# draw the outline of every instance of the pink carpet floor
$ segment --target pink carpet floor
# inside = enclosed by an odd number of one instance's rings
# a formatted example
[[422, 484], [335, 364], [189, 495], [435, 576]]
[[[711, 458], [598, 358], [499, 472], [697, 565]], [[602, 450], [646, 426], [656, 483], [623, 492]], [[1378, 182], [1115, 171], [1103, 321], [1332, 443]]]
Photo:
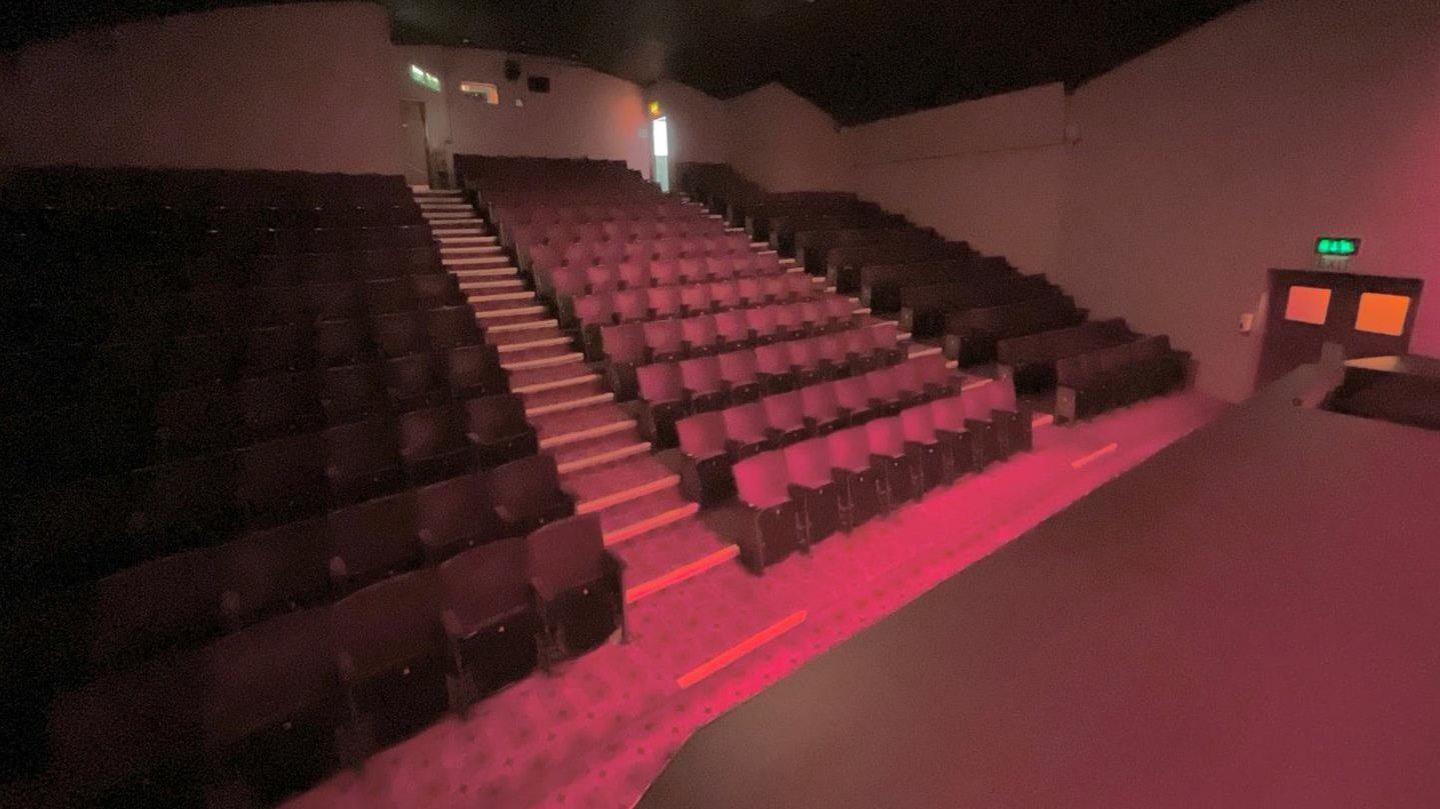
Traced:
[[[465, 717], [452, 717], [369, 759], [361, 769], [343, 772], [286, 804], [289, 809], [483, 807], [490, 809], [545, 807], [629, 809], [689, 734], [814, 657], [860, 631], [1218, 415], [1225, 406], [1194, 392], [1143, 403], [1078, 426], [1037, 428], [1035, 451], [996, 465], [856, 530], [821, 542], [808, 557], [792, 557], [756, 578], [733, 561], [630, 605], [631, 643], [610, 643], [548, 676], [535, 675], [478, 705]], [[804, 622], [690, 688], [681, 688], [676, 679], [741, 641], [802, 611]], [[690, 548], [723, 547], [697, 519], [642, 539], [649, 548], [665, 548], [665, 537]], [[816, 696], [816, 710], [844, 694]], [[1075, 460], [1094, 457], [1076, 469]]]

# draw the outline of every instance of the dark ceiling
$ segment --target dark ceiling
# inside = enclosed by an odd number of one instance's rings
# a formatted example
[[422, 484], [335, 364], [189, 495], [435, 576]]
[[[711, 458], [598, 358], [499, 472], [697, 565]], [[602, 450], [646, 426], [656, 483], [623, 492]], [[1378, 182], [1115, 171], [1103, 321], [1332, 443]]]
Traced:
[[[668, 76], [723, 99], [776, 80], [826, 110], [842, 124], [852, 124], [1056, 81], [1074, 87], [1244, 2], [1240, 0], [544, 0], [384, 0], [394, 17], [394, 35], [397, 42], [472, 46], [570, 58], [643, 84]], [[237, 3], [205, 3], [185, 0], [0, 0], [0, 46], [9, 47], [101, 23]]]

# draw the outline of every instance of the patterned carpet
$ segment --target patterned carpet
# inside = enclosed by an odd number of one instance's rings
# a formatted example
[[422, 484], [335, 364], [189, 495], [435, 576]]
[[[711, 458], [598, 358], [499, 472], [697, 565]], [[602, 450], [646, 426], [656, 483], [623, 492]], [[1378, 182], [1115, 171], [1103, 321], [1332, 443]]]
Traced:
[[[467, 717], [452, 717], [371, 758], [362, 769], [341, 773], [285, 805], [291, 809], [484, 807], [490, 809], [549, 807], [629, 809], [683, 741], [715, 717], [979, 559], [1126, 470], [1219, 415], [1225, 405], [1193, 392], [1144, 403], [1074, 427], [1036, 429], [1036, 451], [994, 466], [854, 531], [822, 541], [810, 556], [789, 559], [756, 578], [732, 561], [630, 606], [631, 644], [611, 643], [547, 676], [533, 676], [476, 706]], [[650, 573], [722, 546], [700, 520], [691, 519], [636, 541], [645, 545], [624, 549], [635, 567]], [[676, 684], [680, 676], [745, 639], [802, 610], [805, 622], [688, 689]], [[844, 694], [816, 694], [816, 710]], [[1075, 460], [1094, 457], [1076, 469]]]

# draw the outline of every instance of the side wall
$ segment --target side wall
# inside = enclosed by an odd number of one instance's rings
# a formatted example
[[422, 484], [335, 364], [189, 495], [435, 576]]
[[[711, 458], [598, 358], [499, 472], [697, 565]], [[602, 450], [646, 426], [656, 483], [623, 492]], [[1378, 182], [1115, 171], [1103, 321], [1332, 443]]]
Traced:
[[1321, 6], [1304, 0], [1262, 0], [1238, 9], [1082, 87], [1070, 101], [1080, 140], [1072, 152], [1064, 219], [1065, 268], [1058, 279], [1101, 314], [1124, 314], [1141, 330], [1165, 331], [1200, 359], [1199, 386], [1231, 400], [1245, 397], [1252, 388], [1261, 334], [1241, 335], [1238, 315], [1257, 310], [1269, 267], [1310, 267], [1317, 235], [1354, 235], [1364, 238], [1354, 271], [1427, 278], [1413, 351], [1440, 355], [1440, 267], [1431, 238], [1440, 210], [1440, 7], [1431, 0], [1342, 0]]
[[1061, 85], [1055, 84], [953, 105], [845, 129], [842, 136], [853, 159], [851, 186], [857, 193], [953, 239], [965, 239], [984, 253], [1005, 256], [1024, 271], [1053, 273], [1060, 264], [1060, 223], [1066, 155], [1064, 140], [1066, 98]]
[[751, 179], [772, 191], [807, 190], [850, 190], [849, 159], [837, 125], [827, 114], [781, 85], [772, 83], [723, 102], [730, 121], [730, 150], [728, 162]]
[[731, 122], [725, 103], [689, 86], [668, 80], [662, 80], [646, 88], [644, 93], [646, 101], [657, 101], [661, 106], [662, 114], [667, 117], [671, 162], [726, 162], [731, 154]]
[[385, 8], [371, 3], [308, 3], [231, 9], [138, 22], [27, 47], [0, 68], [0, 163], [21, 164], [145, 165], [150, 166], [292, 169], [394, 173], [398, 171], [398, 113], [389, 74], [394, 63]]

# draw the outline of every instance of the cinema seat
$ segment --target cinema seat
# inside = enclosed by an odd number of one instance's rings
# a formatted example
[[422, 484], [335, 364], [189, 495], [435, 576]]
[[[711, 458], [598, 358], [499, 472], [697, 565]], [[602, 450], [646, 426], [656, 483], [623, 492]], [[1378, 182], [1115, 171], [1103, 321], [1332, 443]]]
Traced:
[[559, 660], [577, 655], [601, 645], [618, 627], [624, 639], [628, 639], [624, 606], [623, 563], [605, 548], [599, 517], [595, 515], [582, 515], [555, 521], [532, 532], [526, 537], [527, 569], [537, 602], [542, 628], [541, 661], [547, 668]]
[[453, 348], [446, 352], [445, 373], [452, 396], [458, 399], [468, 399], [506, 393], [509, 389], [508, 377], [500, 364], [498, 353], [495, 346], [483, 343]]
[[520, 397], [508, 393], [469, 399], [463, 403], [466, 416], [466, 435], [474, 451], [477, 464], [484, 469], [538, 452], [538, 442], [535, 429], [526, 418], [524, 404]]
[[411, 736], [445, 713], [450, 706], [449, 683], [450, 659], [441, 620], [443, 605], [438, 579], [433, 570], [421, 570], [399, 575], [374, 583], [335, 603], [333, 611], [337, 650], [336, 663], [349, 710], [344, 729], [344, 757], [350, 761]]
[[862, 524], [888, 509], [887, 477], [882, 470], [873, 467], [867, 436], [863, 425], [838, 431], [825, 438], [832, 466], [832, 476], [840, 488], [839, 499], [849, 505], [849, 529]]
[[427, 563], [436, 564], [470, 548], [476, 547], [508, 535], [507, 530], [496, 512], [488, 486], [481, 473], [452, 478], [415, 489], [415, 533]]
[[337, 553], [326, 519], [317, 517], [244, 534], [211, 550], [210, 565], [220, 592], [220, 605], [226, 628], [232, 631], [267, 619], [273, 616], [327, 602], [331, 596], [330, 561]]
[[275, 525], [316, 514], [324, 509], [326, 497], [325, 444], [319, 433], [277, 439], [245, 448], [235, 454], [235, 500], [249, 525], [256, 527]]
[[946, 480], [951, 483], [960, 476], [972, 471], [977, 471], [985, 465], [985, 446], [976, 440], [977, 435], [969, 430], [965, 413], [965, 408], [959, 396], [934, 399], [929, 405], [937, 439], [941, 446]]
[[391, 493], [403, 487], [405, 480], [393, 427], [379, 418], [372, 418], [330, 428], [325, 431], [325, 471], [332, 506], [342, 506]]
[[695, 413], [721, 409], [730, 403], [728, 386], [722, 377], [721, 361], [712, 355], [684, 360], [678, 364], [685, 400], [689, 402], [691, 412]]
[[918, 458], [923, 475], [923, 490], [927, 491], [947, 481], [944, 452], [936, 431], [931, 409], [927, 404], [904, 409], [898, 417], [907, 453], [914, 458]]
[[813, 544], [836, 532], [849, 529], [849, 503], [841, 498], [843, 488], [833, 479], [833, 466], [826, 441], [822, 438], [812, 438], [786, 447], [782, 450], [789, 481], [789, 493], [799, 504], [804, 515], [807, 544]]
[[483, 475], [497, 514], [501, 519], [504, 536], [517, 536], [526, 534], [548, 523], [574, 514], [575, 504], [573, 497], [561, 488], [555, 460], [547, 454], [538, 454], [499, 465]]
[[538, 665], [542, 630], [527, 567], [526, 538], [514, 537], [493, 542], [463, 552], [440, 563], [438, 571], [443, 601], [442, 619], [451, 653], [461, 709], [530, 674]]
[[659, 447], [672, 447], [676, 445], [675, 422], [689, 414], [691, 410], [679, 365], [671, 362], [659, 362], [639, 367], [636, 371], [639, 401], [639, 428], [643, 436]]
[[682, 459], [680, 473], [682, 489], [688, 498], [705, 506], [714, 505], [733, 495], [735, 486], [730, 453], [727, 446], [725, 417], [719, 412], [702, 412], [678, 421], [676, 428]]
[[422, 548], [418, 539], [416, 500], [414, 490], [371, 500], [330, 512], [327, 518], [329, 532], [336, 553], [328, 563], [333, 589], [340, 593], [351, 592], [372, 582], [384, 579], [417, 567], [422, 559]]
[[871, 466], [881, 470], [885, 477], [888, 500], [888, 508], [892, 509], [906, 501], [919, 500], [925, 490], [921, 452], [908, 452], [899, 418], [887, 417], [866, 422], [864, 428], [871, 455]]
[[335, 633], [330, 607], [322, 606], [275, 617], [213, 642], [196, 655], [197, 668], [204, 673], [196, 714], [203, 718], [198, 746], [210, 765], [211, 777], [223, 784], [233, 778], [240, 785], [239, 795], [270, 804], [322, 780], [339, 766], [335, 732], [347, 719], [334, 656]]
[[408, 478], [413, 485], [421, 485], [464, 474], [475, 469], [476, 454], [466, 435], [466, 413], [454, 404], [401, 413], [397, 418], [397, 429], [400, 455]]
[[768, 566], [782, 560], [796, 550], [807, 547], [805, 517], [801, 504], [792, 498], [789, 489], [790, 480], [784, 456], [781, 452], [765, 451], [736, 462], [734, 469], [738, 500], [745, 513], [745, 522], [737, 542], [742, 563], [753, 572], [759, 574]]

